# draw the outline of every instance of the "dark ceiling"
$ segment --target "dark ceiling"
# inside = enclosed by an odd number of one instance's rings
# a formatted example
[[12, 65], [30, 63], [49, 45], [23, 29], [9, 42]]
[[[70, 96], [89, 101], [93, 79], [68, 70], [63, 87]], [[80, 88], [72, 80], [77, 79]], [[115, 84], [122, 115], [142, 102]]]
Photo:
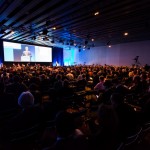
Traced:
[[[102, 45], [115, 44], [137, 41], [148, 40], [150, 39], [150, 0], [48, 0], [0, 0], [0, 38], [2, 39], [26, 43], [38, 44], [43, 45], [49, 45], [47, 46], [56, 45], [61, 46], [66, 45], [89, 46], [98, 46]], [[123, 36], [124, 32], [128, 32], [128, 36]], [[98, 16], [93, 14], [99, 12]], [[92, 38], [95, 41], [91, 41]]]

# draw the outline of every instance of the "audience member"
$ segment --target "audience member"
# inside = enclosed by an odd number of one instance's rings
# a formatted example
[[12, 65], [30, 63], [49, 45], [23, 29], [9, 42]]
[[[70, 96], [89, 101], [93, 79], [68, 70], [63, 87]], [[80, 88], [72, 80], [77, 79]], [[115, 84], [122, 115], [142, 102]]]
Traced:
[[56, 116], [56, 124], [57, 138], [56, 142], [52, 147], [44, 149], [45, 150], [63, 150], [61, 149], [68, 150], [79, 150], [88, 149], [86, 139], [81, 134], [77, 135], [77, 133], [75, 129], [74, 120], [72, 115], [66, 112], [62, 111], [63, 112], [58, 112], [58, 114]]
[[90, 149], [99, 150], [99, 149], [104, 150], [115, 150], [118, 144], [118, 119], [116, 114], [114, 110], [111, 106], [103, 104], [101, 104], [98, 109], [97, 116], [98, 117], [96, 121], [95, 122], [97, 125], [97, 132], [94, 133], [90, 138]]
[[137, 118], [135, 112], [133, 108], [124, 102], [124, 97], [119, 93], [113, 93], [111, 96], [111, 103], [116, 112], [117, 115], [119, 120], [119, 131], [120, 137], [123, 141], [127, 136], [129, 136], [135, 133], [138, 126]]

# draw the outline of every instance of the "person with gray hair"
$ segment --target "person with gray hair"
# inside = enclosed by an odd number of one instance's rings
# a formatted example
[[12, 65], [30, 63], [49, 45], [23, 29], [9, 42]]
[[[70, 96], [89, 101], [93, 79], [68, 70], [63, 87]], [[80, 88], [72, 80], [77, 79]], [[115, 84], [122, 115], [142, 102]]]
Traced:
[[34, 125], [41, 122], [42, 117], [42, 113], [41, 109], [35, 106], [34, 103], [34, 96], [28, 91], [24, 92], [22, 92], [18, 98], [18, 104], [21, 108], [21, 111], [13, 118], [11, 122], [13, 124], [11, 125], [13, 128], [13, 125], [15, 130], [18, 129], [16, 130], [20, 129], [19, 130], [25, 129]]
[[28, 91], [24, 92], [22, 92], [19, 97], [18, 100], [18, 105], [22, 107], [22, 108], [26, 108], [31, 107], [34, 105], [34, 96]]
[[[29, 149], [30, 145], [32, 145], [36, 139], [37, 136], [41, 129], [41, 126], [43, 122], [42, 110], [34, 105], [34, 96], [28, 91], [24, 92], [22, 92], [18, 98], [18, 104], [21, 108], [21, 110], [11, 119], [8, 122], [3, 129], [3, 132], [1, 133], [3, 138], [3, 143], [11, 143], [7, 146], [15, 146], [11, 149], [23, 149], [21, 150]], [[15, 143], [13, 143], [13, 142], [14, 139]]]

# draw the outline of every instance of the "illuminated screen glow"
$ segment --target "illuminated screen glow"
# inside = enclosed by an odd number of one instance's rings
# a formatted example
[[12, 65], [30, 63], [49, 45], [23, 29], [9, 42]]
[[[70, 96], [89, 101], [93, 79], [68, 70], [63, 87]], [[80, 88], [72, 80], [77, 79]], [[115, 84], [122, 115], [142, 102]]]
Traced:
[[33, 45], [23, 44], [18, 43], [8, 42], [3, 41], [3, 45], [4, 59], [5, 62], [52, 62], [52, 48], [50, 47], [37, 46]]

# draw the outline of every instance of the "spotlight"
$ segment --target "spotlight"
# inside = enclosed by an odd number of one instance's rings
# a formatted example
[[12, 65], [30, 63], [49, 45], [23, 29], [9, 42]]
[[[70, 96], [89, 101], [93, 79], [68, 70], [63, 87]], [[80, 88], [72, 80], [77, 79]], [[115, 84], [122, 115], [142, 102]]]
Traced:
[[74, 44], [74, 40], [70, 40], [70, 45], [73, 46]]
[[43, 41], [49, 41], [48, 37], [45, 37], [44, 36]]
[[100, 14], [99, 13], [98, 11], [94, 13], [95, 16]]
[[110, 41], [109, 42], [108, 40], [107, 45], [110, 45]]
[[75, 48], [77, 45], [75, 42], [74, 44]]
[[51, 43], [55, 43], [54, 38], [53, 40], [52, 38]]
[[89, 44], [88, 43], [87, 39], [85, 42], [85, 45]]
[[59, 43], [63, 43], [63, 40], [61, 39], [59, 39]]
[[90, 50], [90, 46], [88, 46], [87, 49]]
[[11, 34], [14, 34], [15, 33], [12, 29], [11, 32]]
[[36, 40], [36, 36], [34, 36], [33, 35], [32, 40]]
[[5, 34], [5, 32], [6, 34], [5, 29], [2, 28], [0, 31], [0, 34]]
[[90, 39], [90, 34], [88, 34], [87, 37], [87, 39]]
[[51, 28], [54, 30], [56, 30], [56, 27]]
[[95, 44], [94, 43], [90, 46], [95, 47]]
[[69, 45], [69, 42], [67, 41], [66, 45]]
[[128, 32], [126, 32], [125, 31], [124, 36], [127, 36], [128, 34]]
[[111, 45], [111, 42], [109, 41], [108, 40], [107, 45], [110, 49]]
[[46, 28], [44, 29], [43, 30], [43, 35], [47, 35], [48, 31]]

